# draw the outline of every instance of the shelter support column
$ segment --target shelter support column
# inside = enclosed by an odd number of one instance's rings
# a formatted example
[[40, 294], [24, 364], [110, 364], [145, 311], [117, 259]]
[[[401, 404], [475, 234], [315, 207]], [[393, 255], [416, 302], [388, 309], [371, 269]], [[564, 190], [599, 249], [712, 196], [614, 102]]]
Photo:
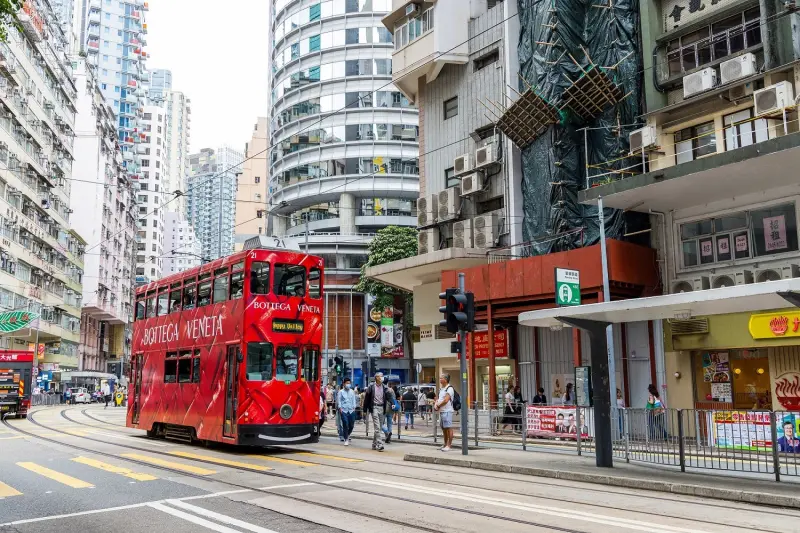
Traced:
[[492, 305], [490, 301], [487, 304], [488, 346], [488, 353], [489, 391], [489, 405], [492, 409], [497, 406], [496, 375], [495, 364], [494, 326], [492, 314]]
[[596, 466], [601, 467], [613, 467], [613, 460], [611, 418], [610, 386], [606, 331], [609, 323], [575, 318], [558, 318], [563, 323], [586, 331], [589, 335], [591, 362], [591, 376], [592, 380], [596, 452]]

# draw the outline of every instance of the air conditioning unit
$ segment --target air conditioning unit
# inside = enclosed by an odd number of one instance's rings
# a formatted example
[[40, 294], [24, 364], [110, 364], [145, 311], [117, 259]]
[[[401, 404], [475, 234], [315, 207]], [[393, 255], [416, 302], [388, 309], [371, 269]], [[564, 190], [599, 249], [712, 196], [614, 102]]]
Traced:
[[473, 163], [471, 154], [465, 154], [455, 158], [454, 163], [454, 176], [459, 176], [471, 172], [473, 169]]
[[756, 74], [757, 70], [756, 61], [756, 56], [752, 53], [746, 53], [724, 62], [720, 63], [720, 78], [722, 85]]
[[684, 98], [688, 98], [692, 96], [709, 90], [713, 88], [717, 85], [717, 74], [715, 68], [707, 68], [688, 75], [683, 78]]
[[481, 171], [464, 176], [461, 180], [461, 196], [467, 196], [482, 191], [484, 184], [484, 175]]
[[656, 128], [653, 126], [647, 126], [645, 127], [631, 132], [629, 138], [629, 150], [632, 155], [652, 147], [656, 146], [657, 142]]
[[430, 253], [439, 249], [439, 232], [438, 228], [431, 228], [429, 229], [421, 230], [418, 234], [418, 254], [421, 255]]
[[499, 233], [498, 228], [499, 216], [495, 213], [491, 213], [484, 215], [478, 216], [473, 219], [474, 229], [474, 243], [476, 248], [491, 248], [495, 246], [495, 242]]
[[726, 287], [732, 287], [738, 285], [749, 284], [754, 282], [754, 277], [752, 271], [745, 270], [712, 276], [711, 281], [711, 288], [716, 289]]
[[792, 87], [789, 82], [783, 81], [776, 84], [754, 92], [755, 112], [756, 115], [778, 112], [793, 104], [794, 97]]
[[493, 144], [489, 144], [476, 150], [476, 168], [481, 168], [497, 162], [498, 156], [498, 146]]
[[777, 281], [783, 279], [791, 279], [800, 277], [800, 266], [793, 264], [780, 266], [772, 268], [756, 270], [754, 274], [754, 282], [759, 283], [771, 281]]
[[442, 190], [438, 196], [438, 222], [455, 219], [459, 216], [459, 212], [461, 205], [461, 187], [455, 186]]
[[471, 218], [466, 220], [458, 221], [453, 224], [453, 248], [473, 248], [472, 222]]
[[752, 83], [746, 83], [730, 88], [729, 93], [728, 99], [734, 102], [744, 99], [752, 95], [754, 91]]
[[687, 280], [674, 280], [671, 287], [671, 294], [686, 292], [691, 292], [710, 289], [710, 282], [708, 276], [700, 276]]
[[410, 17], [418, 14], [420, 10], [420, 6], [418, 4], [412, 3], [405, 6], [405, 16]]
[[426, 227], [436, 223], [436, 219], [438, 203], [438, 196], [434, 194], [422, 197], [417, 200], [418, 220], [418, 227]]

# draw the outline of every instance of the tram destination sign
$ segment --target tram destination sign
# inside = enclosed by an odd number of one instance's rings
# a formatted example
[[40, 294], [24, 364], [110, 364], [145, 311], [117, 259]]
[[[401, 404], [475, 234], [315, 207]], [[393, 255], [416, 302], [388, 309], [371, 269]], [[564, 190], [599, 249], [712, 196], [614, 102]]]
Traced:
[[292, 320], [274, 319], [272, 323], [272, 328], [273, 332], [292, 333], [296, 333], [300, 334], [304, 332], [304, 322], [301, 320]]

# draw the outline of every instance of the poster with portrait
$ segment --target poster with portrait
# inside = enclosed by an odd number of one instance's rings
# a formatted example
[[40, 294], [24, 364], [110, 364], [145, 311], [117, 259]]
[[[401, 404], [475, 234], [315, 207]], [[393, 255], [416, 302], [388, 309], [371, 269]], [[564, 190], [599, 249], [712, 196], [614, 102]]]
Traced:
[[[578, 425], [578, 418], [577, 407], [552, 407], [528, 406], [526, 420], [527, 436], [532, 437], [567, 439], [577, 439]], [[593, 435], [593, 424], [591, 420], [587, 420], [587, 415], [591, 411], [581, 408], [580, 415], [581, 439], [588, 438]]]

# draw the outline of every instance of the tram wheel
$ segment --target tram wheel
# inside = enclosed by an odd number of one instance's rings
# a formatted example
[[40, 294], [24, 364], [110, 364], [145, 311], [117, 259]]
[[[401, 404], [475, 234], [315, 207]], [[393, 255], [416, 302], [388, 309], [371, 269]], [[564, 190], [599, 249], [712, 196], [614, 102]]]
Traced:
[[153, 439], [157, 438], [159, 434], [157, 425], [153, 425], [151, 429], [146, 431], [146, 433], [147, 437]]

